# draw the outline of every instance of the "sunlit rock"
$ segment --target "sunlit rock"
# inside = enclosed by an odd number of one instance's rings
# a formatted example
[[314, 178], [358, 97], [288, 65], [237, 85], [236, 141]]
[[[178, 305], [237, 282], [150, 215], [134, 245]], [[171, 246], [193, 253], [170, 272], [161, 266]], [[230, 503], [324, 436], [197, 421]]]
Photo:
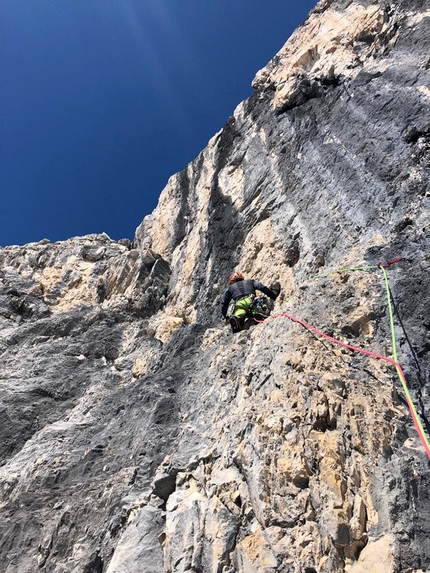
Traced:
[[[379, 269], [320, 276], [331, 270], [365, 266], [402, 258], [387, 270], [394, 305], [398, 355], [424, 428], [428, 430], [430, 325], [428, 316], [430, 287], [429, 84], [430, 7], [425, 0], [394, 3], [323, 0], [254, 81], [255, 94], [238, 106], [224, 127], [192, 163], [169, 180], [153, 213], [140, 224], [133, 242], [92, 235], [52, 244], [48, 241], [0, 249], [0, 505], [0, 571], [7, 573], [185, 573], [422, 573], [430, 569], [430, 474], [428, 457], [414, 427], [394, 365], [331, 343], [288, 319], [287, 313], [344, 342], [384, 356], [393, 356], [384, 279]], [[233, 336], [221, 319], [220, 303], [228, 276], [236, 268], [268, 285], [277, 279], [283, 287], [269, 320]]]

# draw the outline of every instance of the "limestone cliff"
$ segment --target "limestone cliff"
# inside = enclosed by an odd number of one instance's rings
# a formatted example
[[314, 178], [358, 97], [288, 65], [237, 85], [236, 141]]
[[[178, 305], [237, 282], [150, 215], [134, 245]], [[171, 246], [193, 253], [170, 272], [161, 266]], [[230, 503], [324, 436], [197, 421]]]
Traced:
[[235, 336], [221, 322], [219, 305], [228, 275], [235, 268], [268, 284], [276, 279], [284, 286], [273, 313], [287, 312], [350, 344], [390, 357], [392, 353], [386, 295], [381, 272], [354, 271], [315, 279], [315, 275], [339, 268], [373, 265], [400, 256], [404, 260], [388, 269], [394, 306], [399, 357], [423, 425], [429, 431], [430, 271], [430, 119], [430, 4], [428, 0], [386, 2], [322, 0], [274, 58], [254, 79], [254, 95], [239, 105], [225, 126], [184, 171], [171, 177], [156, 209], [138, 228], [133, 243], [97, 234], [52, 244], [48, 241], [0, 249], [0, 452], [0, 571], [4, 573], [199, 573], [414, 573], [430, 571], [430, 465], [411, 420], [394, 366], [333, 345], [284, 317], [273, 318]]

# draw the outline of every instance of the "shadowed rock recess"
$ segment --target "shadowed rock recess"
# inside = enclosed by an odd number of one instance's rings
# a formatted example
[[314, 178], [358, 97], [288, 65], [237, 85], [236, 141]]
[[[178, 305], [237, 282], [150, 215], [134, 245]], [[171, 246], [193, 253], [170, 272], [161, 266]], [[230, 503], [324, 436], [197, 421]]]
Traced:
[[401, 573], [430, 572], [430, 462], [415, 430], [394, 366], [331, 344], [281, 316], [233, 336], [221, 321], [219, 305], [228, 275], [234, 268], [267, 284], [276, 279], [284, 286], [273, 313], [287, 312], [348, 343], [392, 357], [387, 298], [381, 271], [356, 271], [314, 280], [314, 276], [334, 269], [375, 264], [401, 256], [404, 260], [388, 269], [394, 307], [398, 354], [423, 426], [429, 431], [430, 273], [430, 1], [421, 0], [387, 2], [323, 0], [270, 63], [254, 78], [254, 95], [239, 105], [224, 127], [185, 170], [171, 177], [154, 212], [138, 227], [134, 241], [113, 241], [106, 235], [92, 235], [52, 244], [48, 241], [0, 249], [0, 570], [4, 573]]

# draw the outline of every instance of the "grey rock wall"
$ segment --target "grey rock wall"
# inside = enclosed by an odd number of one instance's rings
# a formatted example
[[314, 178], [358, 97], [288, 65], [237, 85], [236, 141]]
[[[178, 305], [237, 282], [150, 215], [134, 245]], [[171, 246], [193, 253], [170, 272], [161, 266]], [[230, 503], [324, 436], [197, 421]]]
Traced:
[[138, 227], [133, 244], [96, 234], [53, 244], [48, 241], [0, 250], [0, 458], [0, 571], [7, 573], [59, 572], [88, 573], [417, 573], [430, 570], [429, 517], [430, 462], [417, 436], [394, 367], [329, 343], [282, 316], [233, 336], [220, 320], [220, 302], [228, 275], [235, 267], [267, 284], [278, 279], [284, 287], [273, 313], [287, 312], [348, 343], [388, 356], [392, 355], [387, 303], [381, 271], [353, 272], [316, 279], [315, 275], [339, 268], [376, 264], [400, 256], [404, 260], [388, 269], [394, 306], [399, 358], [424, 427], [429, 430], [429, 179], [429, 2], [321, 2], [270, 63], [254, 79], [255, 94], [239, 105], [224, 127], [185, 170], [171, 177], [155, 211]]

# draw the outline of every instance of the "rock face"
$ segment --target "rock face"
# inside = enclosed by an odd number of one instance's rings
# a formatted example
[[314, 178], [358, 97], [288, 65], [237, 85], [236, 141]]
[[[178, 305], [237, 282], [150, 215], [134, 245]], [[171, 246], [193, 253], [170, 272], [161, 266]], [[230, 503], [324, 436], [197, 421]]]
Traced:
[[430, 114], [430, 3], [424, 0], [386, 2], [324, 0], [254, 81], [255, 93], [243, 103], [195, 161], [169, 181], [153, 214], [138, 227], [134, 242], [114, 242], [105, 235], [93, 235], [53, 244], [48, 241], [0, 250], [0, 455], [0, 571], [6, 573], [327, 573], [406, 573], [430, 571], [430, 465], [411, 420], [394, 366], [334, 345], [281, 316], [233, 336], [220, 320], [220, 302], [228, 275], [235, 268], [268, 284], [277, 279], [284, 286], [273, 313], [286, 312], [345, 342], [390, 357], [392, 353], [387, 303], [381, 271], [354, 271], [314, 279], [315, 275], [339, 268], [373, 265], [400, 256], [404, 260], [388, 269], [394, 306], [398, 354], [423, 425], [429, 431], [430, 272]]

